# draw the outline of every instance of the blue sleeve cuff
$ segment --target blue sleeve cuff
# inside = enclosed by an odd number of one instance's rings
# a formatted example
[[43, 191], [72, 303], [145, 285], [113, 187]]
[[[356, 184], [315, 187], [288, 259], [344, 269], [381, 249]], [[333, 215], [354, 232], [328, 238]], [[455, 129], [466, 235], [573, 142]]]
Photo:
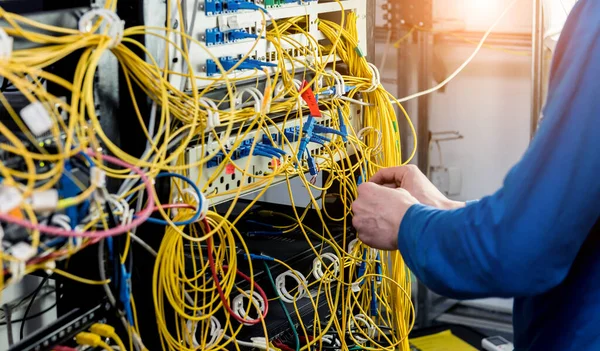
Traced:
[[413, 228], [419, 226], [419, 222], [421, 222], [424, 214], [431, 211], [439, 211], [432, 207], [420, 204], [415, 204], [410, 207], [403, 218], [398, 233], [398, 247], [406, 264], [412, 271], [416, 273], [417, 266], [413, 258], [413, 255], [418, 252], [418, 247], [417, 243], [418, 237], [421, 233]]

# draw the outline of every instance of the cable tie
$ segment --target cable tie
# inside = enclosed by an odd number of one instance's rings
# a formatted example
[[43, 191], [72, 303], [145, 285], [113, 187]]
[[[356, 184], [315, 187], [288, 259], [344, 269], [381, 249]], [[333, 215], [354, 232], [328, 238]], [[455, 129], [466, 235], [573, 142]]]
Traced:
[[365, 93], [369, 93], [374, 91], [377, 90], [381, 83], [380, 73], [378, 69], [375, 65], [371, 63], [367, 63], [368, 67], [371, 72], [372, 76], [371, 81], [371, 86], [365, 90], [361, 90], [360, 92]]
[[13, 50], [14, 39], [8, 35], [4, 29], [0, 28], [0, 60], [3, 61], [7, 61], [11, 59]]
[[[305, 276], [301, 273], [295, 270], [293, 271], [287, 271], [279, 275], [276, 279], [276, 284], [277, 290], [282, 300], [287, 303], [291, 303], [302, 298], [306, 297], [306, 292], [304, 287], [307, 283]], [[290, 294], [285, 285], [286, 277], [289, 277], [296, 281], [298, 285], [298, 297], [296, 298]]]
[[[265, 310], [265, 302], [261, 295], [257, 291], [253, 291], [251, 295], [249, 290], [245, 290], [245, 294], [240, 294], [235, 297], [232, 302], [232, 309], [234, 313], [244, 321], [252, 321], [252, 319], [248, 319], [246, 311], [244, 307], [244, 299], [246, 295], [250, 295], [253, 297], [251, 301], [255, 308], [259, 311], [259, 316], [263, 314]], [[249, 326], [254, 325], [249, 323], [243, 323], [244, 325]]]
[[[313, 261], [313, 275], [315, 279], [320, 280], [324, 277], [325, 273], [323, 271], [323, 261], [328, 260], [333, 264], [333, 276], [337, 276], [339, 274], [340, 266], [339, 260], [337, 256], [331, 253], [325, 253], [319, 257], [316, 257]], [[335, 280], [335, 278], [329, 278], [326, 282], [331, 282]]]
[[79, 31], [83, 33], [90, 33], [95, 24], [93, 20], [98, 17], [106, 22], [104, 26], [108, 26], [107, 36], [112, 37], [108, 47], [112, 49], [116, 47], [121, 43], [124, 36], [125, 22], [121, 20], [115, 12], [105, 9], [97, 8], [99, 9], [94, 9], [87, 12], [80, 18], [78, 25]]

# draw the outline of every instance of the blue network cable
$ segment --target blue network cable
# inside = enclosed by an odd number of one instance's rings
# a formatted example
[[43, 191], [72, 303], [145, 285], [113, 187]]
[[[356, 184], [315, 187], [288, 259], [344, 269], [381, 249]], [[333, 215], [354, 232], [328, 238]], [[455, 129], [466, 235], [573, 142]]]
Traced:
[[[191, 186], [198, 196], [199, 201], [198, 206], [198, 210], [192, 218], [185, 221], [173, 222], [174, 225], [179, 226], [189, 225], [197, 222], [201, 215], [202, 201], [202, 194], [200, 190], [196, 184], [190, 179], [182, 175], [176, 173], [164, 172], [165, 173], [160, 173], [154, 178], [156, 179], [168, 177], [173, 178], [177, 178], [183, 180]], [[149, 217], [146, 222], [162, 225], [170, 225], [167, 221], [160, 219]]]

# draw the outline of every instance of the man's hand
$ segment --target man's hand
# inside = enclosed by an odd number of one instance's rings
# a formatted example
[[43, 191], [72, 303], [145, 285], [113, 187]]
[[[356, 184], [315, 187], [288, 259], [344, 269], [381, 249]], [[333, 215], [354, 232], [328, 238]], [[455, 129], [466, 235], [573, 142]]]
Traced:
[[415, 165], [408, 165], [406, 166], [382, 169], [371, 178], [370, 182], [391, 188], [401, 188], [406, 190], [421, 203], [427, 205], [440, 209], [454, 209], [464, 207], [465, 203], [450, 200], [443, 195]]
[[405, 214], [410, 207], [419, 202], [409, 192], [403, 189], [397, 189], [378, 185], [374, 183], [368, 182], [361, 184], [358, 188], [358, 197], [352, 205], [352, 209], [354, 214], [352, 223], [358, 232], [359, 238], [367, 245], [371, 247], [383, 250], [397, 250], [398, 236], [400, 225]]

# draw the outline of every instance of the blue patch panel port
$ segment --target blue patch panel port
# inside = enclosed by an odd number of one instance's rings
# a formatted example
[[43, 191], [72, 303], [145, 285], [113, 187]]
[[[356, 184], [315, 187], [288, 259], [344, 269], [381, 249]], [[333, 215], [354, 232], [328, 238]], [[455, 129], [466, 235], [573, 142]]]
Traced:
[[205, 0], [205, 6], [204, 4], [205, 10], [205, 15], [209, 16], [212, 15], [216, 15], [222, 13], [223, 9], [223, 5], [221, 0]]

